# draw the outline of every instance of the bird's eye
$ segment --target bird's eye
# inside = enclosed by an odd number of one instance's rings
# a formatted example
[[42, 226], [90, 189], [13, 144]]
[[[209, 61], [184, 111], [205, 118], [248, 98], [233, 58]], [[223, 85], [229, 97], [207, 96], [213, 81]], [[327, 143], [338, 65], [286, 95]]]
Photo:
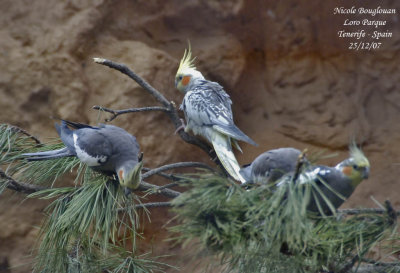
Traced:
[[359, 166], [355, 164], [352, 166], [354, 170], [358, 170], [359, 168]]
[[178, 76], [178, 80], [181, 81], [183, 77], [182, 76]]

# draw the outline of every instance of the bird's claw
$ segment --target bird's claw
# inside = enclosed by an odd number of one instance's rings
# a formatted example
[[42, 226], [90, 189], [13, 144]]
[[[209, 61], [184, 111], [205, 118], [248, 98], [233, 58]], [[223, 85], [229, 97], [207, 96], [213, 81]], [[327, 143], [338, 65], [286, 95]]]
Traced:
[[180, 122], [181, 120], [181, 126], [180, 126], [175, 130], [174, 134], [176, 135], [179, 131], [184, 130], [186, 126], [184, 121], [181, 117]]

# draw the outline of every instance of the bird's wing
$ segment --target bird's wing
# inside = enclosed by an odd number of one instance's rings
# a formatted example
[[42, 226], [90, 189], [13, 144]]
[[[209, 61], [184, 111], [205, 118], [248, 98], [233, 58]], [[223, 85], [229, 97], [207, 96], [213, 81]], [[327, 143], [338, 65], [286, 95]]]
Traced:
[[107, 135], [101, 132], [101, 129], [87, 128], [83, 128], [73, 132], [73, 138], [75, 151], [78, 158], [83, 162], [92, 167], [96, 166], [100, 166], [106, 163], [109, 158], [113, 155], [113, 145], [115, 145]]
[[251, 175], [252, 178], [260, 182], [273, 182], [277, 180], [285, 174], [290, 172], [294, 172], [295, 170], [298, 158], [301, 153], [302, 152], [298, 150], [293, 148], [280, 148], [265, 152], [260, 155], [252, 162]]
[[214, 85], [217, 84], [211, 82], [212, 86], [206, 84], [197, 86], [195, 89], [186, 93], [182, 107], [185, 112], [185, 115], [195, 123], [200, 126], [207, 126], [212, 127], [219, 132], [235, 139], [244, 141], [254, 145], [258, 145], [241, 131], [233, 122], [231, 106], [231, 101], [228, 94], [226, 94], [222, 88], [216, 89]]

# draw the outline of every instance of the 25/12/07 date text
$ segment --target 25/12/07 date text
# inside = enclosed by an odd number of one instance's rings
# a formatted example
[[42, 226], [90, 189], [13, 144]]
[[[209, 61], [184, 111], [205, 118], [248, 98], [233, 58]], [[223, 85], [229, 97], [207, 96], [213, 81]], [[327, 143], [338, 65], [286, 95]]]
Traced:
[[382, 43], [380, 42], [350, 42], [349, 45], [348, 49], [353, 50], [357, 50], [355, 51], [362, 50], [370, 50], [379, 49]]

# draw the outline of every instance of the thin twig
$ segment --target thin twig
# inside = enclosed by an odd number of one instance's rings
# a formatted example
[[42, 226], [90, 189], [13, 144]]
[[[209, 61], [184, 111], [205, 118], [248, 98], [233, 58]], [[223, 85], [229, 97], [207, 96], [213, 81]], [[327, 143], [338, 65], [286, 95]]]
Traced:
[[161, 103], [165, 106], [167, 107], [171, 104], [170, 103], [160, 92], [153, 87], [146, 81], [136, 74], [125, 65], [123, 64], [116, 63], [106, 59], [100, 58], [93, 58], [93, 60], [97, 63], [104, 65], [117, 70], [126, 75], [135, 81], [143, 88], [146, 90], [153, 96]]
[[177, 162], [179, 163], [174, 163], [162, 166], [151, 170], [143, 174], [142, 177], [144, 179], [156, 174], [172, 169], [180, 168], [197, 167], [198, 167], [214, 171], [211, 167], [204, 163], [198, 162]]
[[344, 266], [338, 273], [346, 273], [350, 271], [356, 262], [358, 262], [360, 258], [358, 254], [356, 254], [351, 260], [351, 261]]
[[20, 182], [15, 181], [15, 180], [7, 175], [6, 174], [3, 170], [0, 170], [0, 178], [6, 180], [4, 183], [7, 183], [7, 188], [15, 191], [27, 194], [29, 194], [46, 189], [45, 187], [41, 186], [34, 185], [26, 183]]
[[113, 120], [120, 115], [128, 113], [140, 112], [157, 111], [162, 111], [167, 112], [170, 110], [166, 108], [158, 106], [147, 107], [137, 108], [132, 108], [120, 110], [115, 110], [96, 105], [92, 107], [93, 109], [102, 111], [107, 112], [112, 114], [112, 116], [104, 121], [109, 122]]
[[136, 209], [145, 208], [163, 207], [170, 207], [172, 206], [171, 202], [154, 202], [150, 203], [146, 203], [135, 205], [135, 207]]
[[[340, 214], [349, 215], [370, 214], [382, 214], [387, 213], [387, 211], [383, 209], [373, 208], [364, 208], [360, 209], [344, 209], [338, 210], [339, 215]], [[396, 215], [399, 216], [400, 216], [400, 211], [396, 211]]]
[[[163, 207], [172, 207], [172, 203], [170, 202], [153, 202], [149, 203], [145, 203], [139, 204], [132, 206], [136, 209], [150, 208]], [[117, 212], [123, 212], [127, 209], [132, 208], [133, 207], [130, 207], [126, 208], [119, 208], [118, 207]]]
[[365, 265], [367, 266], [362, 266], [358, 267], [357, 272], [358, 273], [380, 273], [395, 272], [399, 272], [400, 268], [400, 266], [392, 266], [392, 267], [376, 265]]
[[363, 262], [379, 266], [391, 267], [394, 266], [400, 266], [400, 262], [387, 262], [377, 261], [372, 259], [366, 258], [362, 258], [362, 262]]
[[179, 196], [180, 194], [180, 192], [168, 189], [160, 189], [161, 187], [142, 181], [140, 184], [139, 189], [138, 187], [137, 191], [143, 191], [150, 190], [154, 191], [152, 193], [162, 194], [163, 195], [167, 197], [174, 198]]
[[174, 187], [179, 185], [179, 183], [172, 183], [168, 184], [165, 185], [161, 186], [160, 186], [159, 190], [165, 189], [168, 188]]
[[305, 149], [298, 157], [296, 165], [295, 172], [293, 177], [293, 181], [295, 181], [298, 179], [298, 175], [299, 176], [303, 166], [306, 161], [306, 157], [307, 149]]
[[10, 130], [14, 132], [23, 134], [27, 136], [33, 140], [37, 144], [42, 144], [40, 140], [34, 136], [29, 133], [25, 130], [21, 128], [14, 125], [6, 124], [10, 129]]
[[[160, 176], [169, 180], [176, 181], [178, 181], [182, 179], [182, 178], [175, 174], [170, 174], [163, 172], [158, 172], [156, 175]], [[144, 167], [143, 166], [142, 171], [143, 171], [147, 172], [152, 170], [152, 169]]]

